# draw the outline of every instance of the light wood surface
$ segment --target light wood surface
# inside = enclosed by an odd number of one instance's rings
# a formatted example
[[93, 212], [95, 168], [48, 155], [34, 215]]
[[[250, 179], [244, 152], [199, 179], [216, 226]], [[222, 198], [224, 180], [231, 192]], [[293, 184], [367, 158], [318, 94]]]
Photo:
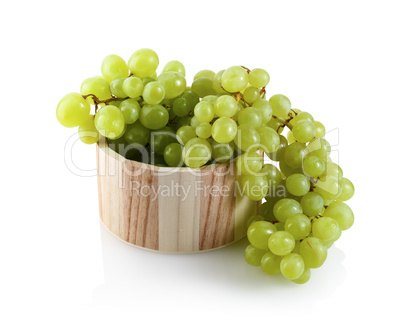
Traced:
[[98, 188], [100, 217], [104, 225], [114, 234], [121, 239], [133, 245], [161, 252], [190, 253], [214, 249], [221, 247], [236, 241], [245, 236], [247, 228], [247, 220], [257, 212], [258, 203], [236, 194], [234, 168], [234, 163], [218, 164], [206, 166], [199, 169], [179, 168], [175, 169], [154, 166], [126, 159], [107, 147], [106, 141], [103, 137], [97, 145]]

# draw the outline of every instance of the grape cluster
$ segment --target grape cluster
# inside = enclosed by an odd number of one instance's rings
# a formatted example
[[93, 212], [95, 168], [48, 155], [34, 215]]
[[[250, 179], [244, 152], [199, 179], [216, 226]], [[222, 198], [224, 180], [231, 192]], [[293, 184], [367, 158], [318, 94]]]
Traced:
[[[261, 68], [249, 69], [243, 66], [233, 66], [215, 73], [209, 70], [202, 70], [195, 75], [191, 87], [186, 85], [185, 68], [179, 61], [169, 61], [158, 75], [159, 57], [152, 49], [140, 49], [135, 52], [126, 63], [119, 55], [109, 55], [103, 61], [101, 67], [102, 76], [90, 77], [82, 82], [80, 93], [71, 93], [62, 98], [57, 107], [57, 119], [64, 127], [78, 127], [79, 138], [86, 144], [97, 143], [101, 135], [106, 137], [110, 148], [129, 159], [164, 167], [185, 167], [198, 168], [207, 164], [234, 161], [239, 192], [254, 201], [266, 200], [249, 220], [247, 236], [250, 243], [245, 252], [245, 259], [250, 265], [259, 266], [268, 274], [282, 273], [285, 277], [297, 283], [306, 283], [310, 277], [310, 269], [320, 267], [325, 261], [328, 248], [353, 224], [354, 216], [349, 206], [343, 202], [353, 197], [354, 187], [351, 181], [343, 177], [343, 170], [330, 159], [331, 145], [324, 139], [325, 127], [307, 112], [293, 108], [289, 99], [281, 94], [275, 94], [266, 99], [266, 87], [271, 79], [268, 72]], [[287, 128], [287, 136], [282, 135]]]

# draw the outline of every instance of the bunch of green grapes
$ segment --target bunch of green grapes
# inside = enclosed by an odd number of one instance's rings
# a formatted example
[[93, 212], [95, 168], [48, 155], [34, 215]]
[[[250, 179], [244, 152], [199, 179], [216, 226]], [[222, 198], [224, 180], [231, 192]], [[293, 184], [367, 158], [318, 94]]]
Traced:
[[[178, 61], [169, 61], [158, 75], [159, 57], [152, 49], [139, 49], [126, 61], [118, 55], [108, 55], [101, 64], [101, 76], [90, 77], [81, 83], [80, 93], [71, 93], [62, 98], [57, 107], [57, 118], [64, 127], [77, 127], [80, 138], [85, 144], [95, 144], [102, 136], [107, 139], [109, 147], [126, 158], [163, 167], [185, 167], [198, 168], [211, 163], [235, 162], [239, 193], [254, 201], [267, 200], [260, 206], [258, 214], [249, 219], [248, 238], [250, 243], [245, 252], [245, 261], [254, 266], [260, 266], [268, 274], [282, 273], [285, 277], [297, 283], [306, 283], [310, 277], [310, 269], [320, 267], [326, 259], [328, 248], [354, 223], [353, 211], [343, 202], [353, 197], [354, 189], [352, 182], [343, 176], [342, 169], [330, 159], [331, 145], [324, 139], [325, 127], [308, 113], [293, 108], [289, 99], [285, 95], [275, 94], [266, 99], [266, 88], [271, 79], [268, 72], [262, 68], [249, 69], [243, 66], [232, 66], [216, 73], [210, 70], [199, 71], [194, 77], [191, 86], [187, 85], [184, 65]], [[281, 134], [288, 127], [287, 138]]]

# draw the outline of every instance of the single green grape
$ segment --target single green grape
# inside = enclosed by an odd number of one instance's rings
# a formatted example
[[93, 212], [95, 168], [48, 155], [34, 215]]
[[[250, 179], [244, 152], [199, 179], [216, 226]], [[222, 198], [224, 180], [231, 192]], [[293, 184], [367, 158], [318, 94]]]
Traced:
[[272, 108], [273, 114], [274, 116], [281, 117], [287, 117], [290, 111], [291, 107], [291, 103], [289, 99], [285, 96], [280, 94], [277, 94], [272, 96], [269, 100], [269, 102]]
[[174, 131], [171, 127], [167, 126], [164, 127], [156, 131], [151, 132], [150, 137], [150, 147], [155, 154], [163, 155], [165, 149], [167, 145], [177, 142], [176, 135]]
[[194, 111], [194, 115], [200, 123], [201, 122], [211, 122], [214, 117], [214, 112], [213, 105], [209, 102], [205, 101], [201, 101], [195, 106]]
[[262, 121], [263, 126], [271, 120], [273, 111], [269, 101], [259, 98], [261, 99], [257, 99], [252, 105], [252, 107], [258, 109], [261, 115]]
[[321, 266], [325, 262], [327, 255], [327, 248], [323, 244], [321, 240], [315, 237], [306, 237], [300, 244], [300, 254], [304, 261], [306, 267], [311, 268], [317, 268]]
[[146, 127], [153, 130], [159, 129], [167, 125], [167, 124], [169, 120], [169, 114], [167, 110], [163, 106], [159, 105], [144, 105], [141, 109], [139, 119], [142, 124]]
[[194, 80], [199, 79], [197, 78], [206, 77], [212, 79], [214, 79], [215, 75], [215, 72], [205, 69], [207, 70], [202, 70], [196, 73], [193, 79]]
[[159, 64], [159, 60], [158, 56], [154, 50], [150, 49], [144, 48], [140, 49], [133, 53], [128, 62], [128, 66], [131, 72], [136, 76], [140, 78], [144, 78], [152, 75], [156, 70]]
[[300, 240], [305, 238], [310, 234], [311, 230], [311, 224], [310, 220], [306, 215], [299, 213], [287, 218], [287, 219], [283, 228], [293, 236], [295, 240]]
[[162, 85], [165, 90], [165, 97], [166, 99], [170, 99], [175, 98], [181, 95], [186, 89], [186, 80], [184, 76], [180, 73], [179, 72], [169, 71], [170, 72], [165, 72], [159, 75], [158, 78], [158, 82]]
[[133, 99], [126, 99], [121, 103], [120, 107], [119, 107], [123, 114], [125, 121], [126, 124], [131, 124], [137, 121], [139, 118], [141, 108], [139, 102]]
[[198, 137], [194, 128], [188, 125], [186, 125], [181, 127], [177, 130], [176, 134], [178, 142], [182, 145], [185, 145], [189, 140]]
[[269, 237], [268, 242], [268, 246], [270, 251], [275, 254], [280, 256], [284, 256], [290, 253], [293, 249], [295, 245], [295, 240], [291, 234], [290, 233], [286, 231], [281, 230], [275, 232]]
[[217, 117], [231, 117], [235, 115], [237, 111], [238, 107], [238, 103], [237, 103], [235, 98], [231, 96], [227, 95], [223, 95], [219, 97], [215, 100], [214, 107], [214, 111]]
[[333, 176], [339, 179], [341, 179], [343, 176], [343, 172], [339, 165], [336, 165], [338, 164], [332, 162], [328, 162], [326, 166], [326, 176]]
[[291, 144], [295, 142], [295, 141], [292, 131], [289, 131], [287, 135], [288, 144]]
[[266, 176], [268, 183], [270, 187], [275, 186], [281, 183], [282, 179], [282, 176], [280, 171], [278, 168], [271, 164], [264, 164], [259, 173], [262, 175]]
[[127, 143], [137, 145], [141, 147], [145, 147], [149, 142], [150, 136], [150, 130], [141, 124], [139, 120], [138, 120], [132, 124], [128, 125], [125, 133], [124, 137]]
[[144, 87], [143, 81], [140, 78], [136, 77], [129, 77], [124, 80], [122, 87], [123, 92], [129, 97], [134, 99], [140, 97], [143, 91]]
[[301, 276], [303, 274], [305, 266], [303, 259], [301, 255], [296, 253], [290, 253], [282, 258], [280, 265], [280, 269], [283, 276], [288, 279], [291, 280], [295, 280]]
[[247, 151], [251, 149], [255, 149], [259, 146], [260, 142], [260, 136], [257, 130], [254, 128], [248, 125], [240, 125], [237, 129], [237, 134], [234, 139], [234, 143], [235, 143], [237, 147], [244, 151]]
[[227, 69], [222, 73], [221, 77], [220, 82], [223, 88], [227, 91], [231, 93], [239, 92], [243, 90], [247, 85], [249, 81], [249, 77], [247, 71], [243, 68], [239, 66], [232, 66]]
[[324, 178], [326, 179], [318, 179], [318, 181], [313, 185], [315, 186], [314, 191], [318, 193], [325, 199], [329, 200], [333, 200], [335, 199], [341, 194], [342, 190], [341, 184], [340, 180], [336, 177], [332, 176], [328, 176]]
[[113, 95], [117, 98], [125, 98], [126, 96], [125, 92], [123, 90], [123, 84], [125, 80], [125, 78], [120, 78], [113, 80], [110, 84], [110, 90], [112, 94]]
[[348, 179], [343, 177], [341, 180], [341, 184], [342, 190], [341, 194], [338, 196], [337, 200], [342, 201], [346, 201], [352, 198], [354, 194], [355, 191], [353, 183]]
[[182, 156], [182, 147], [180, 144], [176, 143], [171, 143], [166, 146], [163, 153], [164, 159], [166, 163], [169, 167], [180, 167], [183, 165]]
[[284, 159], [279, 161], [279, 166], [281, 171], [285, 178], [291, 175], [292, 174], [298, 173], [302, 173], [302, 169], [300, 168], [293, 168], [288, 165]]
[[245, 125], [256, 128], [260, 127], [262, 124], [262, 119], [260, 109], [250, 107], [243, 109], [239, 112], [238, 117], [238, 121], [239, 125]]
[[180, 98], [176, 98], [173, 102], [173, 106], [172, 109], [176, 116], [181, 117], [187, 116], [190, 112], [192, 109], [188, 101], [185, 97], [178, 97]]
[[324, 207], [324, 200], [322, 196], [319, 193], [315, 192], [309, 192], [303, 196], [300, 202], [304, 214], [310, 217], [314, 217], [319, 215], [323, 209]]
[[222, 70], [218, 72], [213, 79], [212, 87], [214, 91], [218, 94], [227, 94], [228, 92], [224, 89], [222, 88], [221, 83], [221, 77], [225, 70]]
[[325, 126], [320, 122], [318, 121], [314, 121], [314, 125], [316, 129], [316, 135], [314, 135], [318, 138], [324, 137], [326, 132]]
[[273, 161], [279, 161], [284, 159], [284, 154], [285, 150], [288, 145], [288, 141], [287, 140], [284, 136], [280, 135], [279, 136], [280, 142], [278, 147], [275, 151], [271, 153], [267, 153], [267, 156]]
[[[211, 131], [213, 139], [218, 142], [221, 143], [228, 143], [235, 139], [237, 132], [237, 126], [236, 122], [232, 119], [228, 117], [220, 117], [213, 123]], [[197, 119], [199, 119], [198, 116]]]
[[200, 101], [199, 96], [195, 93], [191, 91], [186, 91], [180, 96], [183, 98], [187, 100], [190, 110], [191, 111], [193, 111], [195, 107], [199, 102]]
[[210, 123], [200, 123], [196, 128], [195, 130], [198, 137], [206, 139], [207, 138], [211, 136], [211, 133], [212, 127]]
[[269, 238], [276, 230], [275, 226], [271, 223], [266, 221], [257, 221], [250, 225], [247, 231], [247, 237], [249, 241], [254, 247], [258, 249], [267, 250], [268, 248], [268, 240]]
[[[111, 95], [110, 86], [108, 81], [102, 77], [96, 76], [98, 77], [91, 77], [84, 80], [81, 85], [80, 91], [82, 95], [89, 95], [91, 94], [97, 97], [97, 99], [102, 100], [110, 99]], [[92, 96], [88, 96], [86, 99], [89, 103], [94, 104], [94, 101]]]
[[216, 92], [212, 87], [213, 83], [213, 80], [207, 77], [200, 77], [193, 81], [191, 88], [191, 91], [195, 93], [200, 97], [202, 98], [209, 95], [213, 95], [217, 93]]
[[353, 212], [349, 206], [343, 202], [341, 201], [332, 201], [325, 210], [323, 216], [328, 217], [330, 217], [336, 220], [342, 230], [343, 231], [348, 229], [353, 225], [354, 221], [354, 216]]
[[286, 198], [279, 200], [274, 206], [273, 212], [276, 219], [284, 224], [288, 218], [294, 215], [298, 214], [302, 214], [303, 212], [302, 208], [299, 202], [293, 199]]
[[244, 100], [249, 104], [253, 104], [254, 102], [260, 98], [260, 90], [257, 88], [252, 86], [248, 86], [248, 87], [244, 89], [243, 96]]
[[79, 136], [81, 141], [86, 144], [93, 144], [97, 142], [98, 142], [100, 136], [95, 126], [94, 119], [94, 115], [91, 115], [89, 119], [80, 125], [78, 129]]
[[267, 126], [262, 126], [257, 128], [257, 131], [260, 136], [260, 147], [264, 152], [269, 153], [275, 152], [279, 147], [280, 145], [280, 138], [277, 132], [276, 132], [271, 128]]
[[104, 136], [111, 139], [116, 139], [123, 135], [125, 128], [125, 122], [123, 114], [120, 109], [115, 106], [107, 105], [107, 106], [100, 108], [97, 112], [95, 116], [95, 125], [99, 133]]
[[[236, 162], [237, 174], [241, 175], [246, 174], [264, 176], [266, 175], [258, 173], [262, 170], [263, 162], [263, 157], [256, 151], [249, 151], [241, 155], [236, 158]], [[268, 178], [267, 181], [268, 183]]]
[[56, 116], [59, 122], [65, 127], [71, 128], [76, 127], [82, 124], [87, 121], [90, 117], [90, 111], [91, 107], [87, 100], [84, 99], [81, 94], [77, 93], [69, 93], [62, 98], [58, 104], [56, 111]]
[[286, 162], [290, 167], [295, 168], [300, 168], [302, 165], [303, 159], [306, 154], [306, 148], [305, 144], [297, 142], [290, 144], [286, 149], [284, 153], [284, 158]]
[[252, 266], [260, 266], [261, 264], [261, 260], [263, 256], [266, 252], [266, 250], [262, 250], [254, 247], [254, 246], [250, 244], [250, 245], [247, 246], [244, 253], [244, 257], [247, 263]]
[[232, 157], [234, 153], [234, 146], [233, 142], [225, 143], [219, 143], [214, 140], [213, 140], [211, 145], [212, 147], [212, 157], [215, 161], [219, 163], [223, 163], [229, 161]]
[[263, 69], [259, 68], [254, 68], [256, 69], [251, 70], [249, 74], [249, 83], [253, 86], [257, 88], [261, 88], [266, 86], [269, 83], [270, 79], [268, 72]]
[[316, 130], [315, 126], [313, 122], [307, 119], [302, 120], [298, 121], [293, 125], [292, 132], [295, 140], [302, 143], [307, 143], [311, 141], [315, 136], [316, 134]]
[[275, 275], [280, 273], [280, 265], [282, 257], [274, 254], [272, 252], [268, 251], [262, 256], [261, 261], [260, 260], [262, 270], [266, 273], [270, 275]]
[[311, 275], [311, 270], [305, 266], [305, 268], [301, 276], [296, 279], [292, 280], [294, 283], [299, 284], [303, 284], [307, 283], [310, 279]]
[[265, 177], [260, 175], [244, 174], [241, 175], [239, 180], [240, 186], [241, 191], [250, 199], [254, 201], [259, 201], [264, 198], [267, 194], [268, 190], [268, 183]]
[[212, 152], [211, 146], [207, 140], [199, 138], [192, 138], [186, 143], [182, 152], [182, 159], [186, 165], [192, 168], [197, 168], [202, 166], [206, 164], [210, 160]]
[[305, 174], [311, 177], [316, 178], [325, 173], [326, 167], [325, 163], [317, 156], [311, 154], [307, 154], [303, 160], [303, 165], [302, 163], [303, 170]]
[[266, 197], [267, 200], [262, 204], [259, 206], [258, 213], [260, 215], [266, 220], [270, 222], [272, 222], [276, 221], [276, 218], [274, 216], [273, 211], [273, 207], [276, 202], [281, 198], [279, 197]]
[[153, 81], [146, 84], [143, 90], [143, 92], [142, 96], [144, 100], [145, 103], [151, 105], [156, 105], [160, 103], [164, 98], [165, 94], [165, 90], [162, 85], [158, 82], [157, 81]]
[[309, 192], [310, 188], [310, 181], [303, 174], [297, 173], [289, 176], [286, 180], [286, 187], [287, 189], [292, 195], [297, 196], [303, 196]]
[[167, 62], [162, 71], [162, 73], [171, 71], [181, 73], [184, 77], [185, 75], [185, 69], [184, 65], [181, 62], [174, 60]]
[[101, 68], [102, 75], [110, 84], [113, 80], [117, 79], [122, 78], [127, 78], [129, 74], [129, 70], [127, 65], [125, 61], [120, 56], [113, 54], [105, 57], [102, 63]]
[[337, 221], [334, 219], [330, 217], [320, 217], [320, 218], [314, 221], [312, 227], [312, 232], [313, 236], [318, 238], [324, 241], [332, 241], [337, 239], [341, 235], [341, 231], [342, 231]]

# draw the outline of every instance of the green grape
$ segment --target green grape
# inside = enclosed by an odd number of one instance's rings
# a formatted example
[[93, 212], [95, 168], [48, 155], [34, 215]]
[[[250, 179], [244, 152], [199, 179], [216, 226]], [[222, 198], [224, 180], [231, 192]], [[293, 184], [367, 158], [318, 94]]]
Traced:
[[281, 134], [283, 132], [284, 126], [281, 122], [274, 118], [272, 118], [266, 123], [265, 127], [266, 126], [271, 128], [279, 134]]
[[280, 143], [280, 138], [278, 134], [271, 128], [267, 126], [262, 126], [258, 128], [257, 127], [257, 131], [260, 136], [260, 147], [264, 152], [269, 153], [275, 152], [279, 147]]
[[222, 70], [218, 72], [213, 79], [213, 82], [212, 87], [218, 95], [219, 94], [227, 94], [227, 90], [226, 92], [221, 86], [221, 77], [225, 70]]
[[340, 237], [341, 233], [341, 229], [337, 221], [334, 219], [330, 217], [320, 217], [320, 218], [314, 221], [312, 227], [312, 232], [313, 236], [318, 238], [324, 241], [333, 241]]
[[95, 125], [99, 133], [104, 136], [111, 139], [116, 139], [123, 135], [125, 128], [125, 122], [123, 114], [120, 109], [115, 106], [107, 105], [107, 106], [100, 108], [97, 112], [95, 116]]
[[282, 258], [280, 265], [280, 269], [283, 276], [288, 279], [291, 280], [295, 280], [301, 276], [303, 274], [305, 266], [303, 259], [300, 254], [294, 253], [290, 253]]
[[267, 194], [268, 190], [268, 183], [266, 179], [266, 177], [258, 175], [244, 174], [239, 178], [240, 185], [246, 196], [250, 199], [254, 201], [259, 201], [264, 198]]
[[312, 217], [318, 216], [320, 214], [324, 207], [324, 200], [322, 196], [318, 193], [314, 192], [308, 192], [307, 194], [303, 196], [300, 202], [302, 208], [305, 215]]
[[346, 178], [342, 178], [341, 181], [342, 192], [341, 193], [337, 199], [337, 200], [342, 201], [346, 201], [352, 198], [354, 194], [355, 191], [353, 183], [348, 179]]
[[287, 117], [290, 111], [291, 107], [291, 103], [289, 99], [285, 96], [280, 94], [277, 94], [272, 96], [269, 100], [269, 102], [272, 108], [273, 114], [274, 116], [281, 117]]
[[243, 109], [239, 112], [238, 117], [238, 121], [239, 125], [247, 125], [251, 127], [257, 128], [261, 126], [262, 124], [262, 119], [261, 114], [259, 109], [251, 107], [250, 107]]
[[268, 242], [268, 246], [270, 251], [275, 254], [280, 256], [284, 256], [290, 253], [294, 249], [295, 245], [295, 240], [289, 232], [281, 230], [275, 232], [269, 237]]
[[219, 97], [215, 100], [214, 107], [214, 111], [217, 117], [231, 117], [235, 115], [237, 111], [238, 107], [238, 102], [237, 104], [236, 99], [231, 96], [227, 95], [223, 95]]
[[131, 72], [136, 76], [140, 78], [144, 78], [152, 75], [156, 70], [159, 64], [159, 59], [157, 54], [151, 49], [144, 48], [140, 49], [133, 53], [128, 62], [128, 66]]
[[258, 213], [260, 215], [266, 220], [270, 222], [272, 222], [276, 221], [276, 218], [274, 216], [273, 211], [273, 207], [276, 202], [281, 198], [278, 197], [266, 197], [267, 200], [262, 204], [259, 206]]
[[339, 201], [332, 201], [325, 210], [323, 216], [328, 217], [330, 217], [336, 220], [342, 230], [343, 231], [348, 229], [353, 225], [354, 221], [354, 216], [353, 212], [349, 206], [343, 202]]
[[[256, 175], [257, 174], [261, 171], [263, 164], [263, 157], [256, 151], [249, 151], [245, 153], [236, 158], [236, 164], [237, 172], [239, 175], [246, 174]], [[260, 176], [264, 176], [264, 174], [259, 174]]]
[[297, 196], [303, 196], [309, 192], [310, 188], [310, 181], [303, 174], [297, 173], [289, 176], [286, 180], [286, 187], [287, 189], [292, 195]]
[[[203, 96], [202, 101], [207, 102], [211, 104], [212, 104], [213, 107], [215, 103], [218, 98], [218, 96], [214, 95], [209, 95], [204, 97]], [[217, 117], [216, 115], [215, 117]]]
[[191, 107], [187, 99], [183, 97], [179, 97], [181, 98], [177, 98], [173, 101], [173, 105], [172, 109], [176, 116], [181, 117], [187, 116], [191, 110]]
[[[80, 91], [82, 95], [89, 95], [91, 94], [97, 97], [97, 99], [102, 100], [110, 99], [111, 97], [110, 86], [108, 81], [102, 77], [92, 77], [84, 80], [81, 85]], [[89, 103], [94, 104], [94, 100], [93, 100], [92, 96], [88, 96], [86, 99]]]
[[295, 141], [292, 131], [289, 131], [287, 135], [288, 144], [291, 144], [295, 142]]
[[247, 237], [251, 245], [258, 249], [267, 250], [268, 248], [268, 240], [269, 238], [276, 230], [275, 226], [271, 223], [266, 221], [257, 221], [250, 225], [247, 232]]
[[128, 99], [123, 101], [119, 107], [123, 114], [125, 121], [126, 124], [131, 124], [138, 120], [140, 113], [140, 109], [141, 109], [140, 105], [137, 100], [132, 99]]
[[169, 167], [179, 167], [183, 165], [182, 156], [182, 147], [180, 144], [176, 143], [171, 143], [166, 146], [163, 153], [164, 159], [166, 163]]
[[252, 86], [248, 86], [244, 91], [243, 93], [243, 97], [245, 101], [249, 104], [253, 104], [254, 102], [260, 98], [260, 90], [257, 88]]
[[112, 94], [113, 95], [117, 98], [125, 98], [126, 96], [125, 92], [123, 90], [123, 84], [125, 80], [125, 78], [114, 79], [110, 84], [110, 90]]
[[78, 129], [79, 136], [81, 141], [86, 144], [93, 144], [99, 141], [99, 133], [96, 128], [94, 122], [94, 115], [90, 115], [90, 118], [80, 125]]
[[194, 115], [200, 123], [201, 122], [211, 122], [214, 117], [214, 112], [213, 105], [210, 103], [206, 101], [201, 101], [195, 106], [194, 111]]
[[233, 142], [225, 143], [219, 143], [214, 140], [213, 140], [211, 145], [212, 147], [212, 157], [215, 161], [219, 163], [223, 163], [229, 161], [232, 157], [234, 153], [234, 146]]
[[315, 137], [316, 133], [316, 129], [314, 123], [307, 119], [303, 120], [301, 120], [296, 122], [293, 127], [292, 132], [294, 137], [296, 141], [303, 143], [305, 143], [309, 142]]
[[283, 228], [293, 236], [295, 240], [300, 240], [305, 238], [310, 234], [311, 230], [311, 223], [309, 219], [306, 215], [302, 214], [299, 213], [292, 216], [287, 219]]
[[199, 138], [192, 138], [186, 143], [182, 153], [182, 159], [186, 165], [192, 168], [196, 168], [200, 167], [205, 164], [209, 161], [211, 157], [211, 153], [212, 149], [211, 146], [207, 140]]
[[149, 129], [155, 130], [163, 127], [166, 126], [169, 120], [169, 114], [168, 112], [163, 106], [159, 105], [144, 105], [141, 110], [139, 119], [142, 124]]
[[177, 72], [169, 71], [170, 72], [165, 72], [161, 74], [158, 76], [158, 80], [164, 88], [165, 90], [165, 98], [167, 99], [171, 99], [180, 96], [186, 89], [186, 80], [182, 74]]
[[309, 176], [312, 177], [316, 178], [320, 176], [325, 172], [326, 168], [325, 164], [319, 157], [309, 154], [307, 154], [303, 160], [303, 165], [302, 165], [304, 173]]
[[280, 273], [280, 269], [281, 257], [272, 253], [272, 252], [269, 251], [265, 253], [261, 259], [261, 267], [264, 272], [270, 275], [275, 275]]
[[326, 132], [325, 126], [322, 123], [318, 121], [314, 121], [314, 125], [316, 129], [316, 135], [315, 135], [317, 138], [324, 137]]
[[225, 90], [231, 93], [239, 92], [243, 90], [247, 85], [249, 81], [249, 77], [247, 71], [241, 67], [239, 66], [232, 66], [224, 71], [221, 77], [220, 83]]
[[174, 131], [171, 127], [167, 126], [166, 126], [161, 129], [156, 131], [151, 132], [150, 143], [150, 147], [156, 154], [163, 155], [165, 147], [170, 144], [173, 143], [177, 142], [176, 137], [176, 135]]
[[327, 255], [327, 249], [323, 244], [321, 240], [315, 237], [307, 237], [301, 242], [300, 247], [300, 254], [304, 261], [306, 267], [311, 268], [317, 268], [321, 266], [325, 262]]
[[331, 147], [329, 143], [323, 138], [316, 138], [307, 145], [307, 147], [306, 152], [319, 157], [325, 162], [326, 162], [328, 157], [329, 157], [331, 151]]
[[152, 82], [157, 81], [157, 78], [147, 77], [143, 78], [141, 80], [143, 84], [144, 88], [148, 83]]
[[341, 184], [339, 179], [333, 176], [328, 176], [323, 180], [319, 179], [315, 184], [315, 186], [314, 191], [318, 193], [325, 199], [329, 200], [333, 200], [335, 199], [341, 194], [342, 190]]
[[184, 65], [180, 62], [175, 60], [171, 61], [169, 61], [164, 67], [162, 71], [162, 73], [171, 71], [181, 73], [184, 77], [185, 75], [185, 69]]
[[288, 165], [285, 160], [280, 160], [279, 162], [279, 166], [281, 171], [286, 178], [292, 174], [298, 173], [302, 173], [302, 169], [300, 168], [293, 168]]
[[339, 165], [336, 164], [332, 162], [328, 162], [326, 166], [326, 176], [333, 176], [339, 178], [337, 179], [341, 179], [343, 176], [343, 172]]
[[286, 149], [284, 153], [284, 158], [286, 162], [290, 167], [295, 168], [299, 168], [302, 166], [302, 162], [304, 157], [306, 153], [306, 148], [305, 144], [297, 142], [290, 144]]
[[127, 78], [129, 74], [129, 70], [127, 65], [125, 61], [120, 56], [113, 54], [105, 57], [102, 63], [101, 68], [102, 75], [110, 84], [113, 80], [117, 79], [122, 78]]
[[190, 108], [190, 111], [193, 111], [195, 107], [199, 102], [199, 96], [195, 93], [191, 91], [187, 91], [182, 94], [182, 98], [186, 99], [188, 104]]
[[309, 281], [309, 280], [311, 276], [311, 270], [305, 266], [305, 268], [301, 276], [294, 280], [292, 280], [294, 283], [299, 284], [303, 284]]
[[129, 77], [124, 80], [122, 87], [123, 92], [129, 97], [132, 98], [138, 98], [142, 94], [144, 87], [143, 81], [140, 78], [136, 77]]
[[190, 126], [194, 128], [196, 128], [199, 124], [200, 126], [200, 123], [196, 117], [195, 116], [191, 118]]
[[[228, 117], [220, 117], [213, 123], [211, 133], [212, 131], [212, 136], [214, 140], [220, 143], [228, 143], [232, 141], [236, 137], [237, 131], [237, 126], [236, 122], [232, 119]], [[197, 119], [199, 120], [198, 116]]]
[[279, 136], [280, 142], [278, 147], [274, 152], [270, 153], [268, 151], [267, 155], [271, 160], [275, 161], [279, 161], [284, 159], [284, 154], [285, 150], [288, 145], [288, 141], [287, 140], [284, 136], [280, 135]]
[[214, 79], [215, 75], [215, 72], [214, 72], [210, 70], [202, 70], [198, 72], [197, 72], [194, 77], [193, 80], [195, 80], [202, 77], [206, 77], [212, 79]]
[[246, 125], [240, 125], [237, 129], [237, 134], [234, 139], [234, 143], [235, 143], [237, 147], [244, 151], [247, 151], [254, 148], [255, 149], [260, 143], [260, 136], [256, 129], [250, 126]]
[[182, 145], [185, 145], [189, 140], [197, 137], [197, 135], [195, 129], [188, 125], [186, 125], [181, 127], [177, 130], [176, 134], [178, 142]]
[[161, 84], [158, 82], [154, 81], [146, 84], [143, 90], [143, 92], [142, 96], [144, 100], [145, 103], [151, 105], [156, 105], [160, 103], [164, 98], [165, 94], [165, 90]]
[[273, 211], [275, 218], [279, 221], [283, 223], [285, 223], [288, 218], [297, 214], [302, 214], [303, 212], [302, 208], [299, 202], [293, 199], [286, 198], [279, 200], [274, 206]]
[[301, 120], [307, 120], [307, 119], [311, 121], [312, 122], [314, 122], [314, 119], [311, 114], [310, 114], [306, 112], [300, 112], [302, 111], [298, 112], [296, 116], [291, 120], [291, 124], [293, 125], [297, 122]]
[[257, 88], [261, 88], [266, 86], [269, 83], [270, 79], [268, 72], [263, 69], [259, 68], [254, 68], [256, 69], [251, 70], [249, 74], [249, 83], [253, 86]]
[[244, 253], [244, 257], [247, 263], [252, 266], [260, 266], [261, 264], [261, 260], [263, 256], [266, 252], [266, 250], [262, 250], [254, 247], [254, 246], [250, 244], [250, 245], [247, 246]]
[[138, 119], [137, 121], [132, 124], [127, 126], [127, 129], [124, 136], [127, 143], [132, 144], [137, 144], [144, 147], [149, 143], [150, 133], [149, 129], [142, 125]]
[[272, 112], [273, 114], [272, 108], [269, 102], [270, 101], [268, 101], [264, 99], [258, 99], [253, 103], [252, 107], [258, 109], [261, 115], [262, 119], [262, 124], [264, 125], [270, 121], [272, 117]]
[[196, 130], [195, 130], [198, 137], [206, 139], [207, 138], [211, 136], [211, 131], [212, 127], [211, 124], [207, 123], [200, 123], [196, 128]]
[[191, 88], [191, 91], [195, 93], [200, 97], [202, 98], [209, 95], [213, 95], [217, 93], [216, 92], [212, 87], [213, 83], [213, 80], [207, 77], [200, 77], [193, 81]]
[[78, 93], [69, 93], [62, 98], [58, 104], [56, 111], [56, 116], [59, 122], [65, 127], [71, 128], [76, 127], [85, 122], [90, 118], [90, 111], [91, 107], [87, 100], [86, 100]]
[[270, 187], [275, 186], [281, 183], [282, 179], [281, 173], [279, 169], [273, 165], [271, 164], [264, 164], [259, 173], [267, 177], [267, 180]]

